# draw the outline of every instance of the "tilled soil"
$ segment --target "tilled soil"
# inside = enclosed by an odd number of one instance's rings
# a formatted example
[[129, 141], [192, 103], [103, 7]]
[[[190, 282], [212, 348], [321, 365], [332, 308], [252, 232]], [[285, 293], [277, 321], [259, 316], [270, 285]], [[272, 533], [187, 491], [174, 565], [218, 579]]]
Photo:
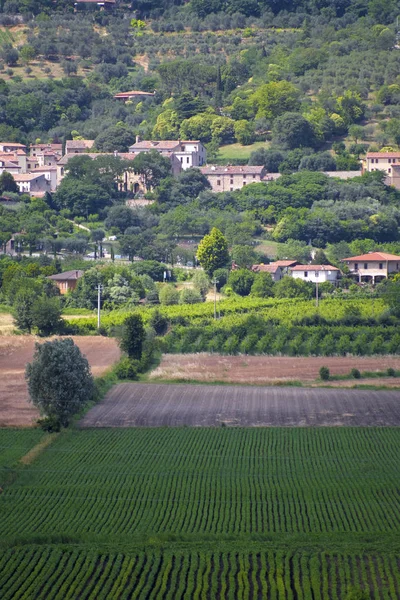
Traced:
[[[42, 343], [46, 340], [28, 336], [0, 336], [0, 427], [7, 427], [11, 426], [20, 427], [30, 426], [39, 416], [38, 412], [29, 402], [29, 396], [24, 376], [26, 364], [32, 360], [36, 341]], [[103, 373], [115, 362], [119, 359], [120, 353], [117, 343], [114, 339], [97, 336], [95, 337], [73, 336], [74, 340], [88, 360], [91, 366], [93, 375], [98, 376]]]
[[296, 426], [400, 426], [400, 392], [382, 391], [312, 388], [259, 387], [202, 385], [137, 384], [125, 383], [113, 388], [102, 403], [92, 408], [81, 422], [81, 427], [114, 427], [239, 426], [251, 427]]
[[[163, 355], [160, 365], [151, 373], [151, 378], [155, 380], [190, 380], [210, 382], [219, 382], [247, 384], [271, 384], [281, 381], [297, 380], [309, 384], [319, 378], [319, 370], [322, 365], [328, 367], [332, 375], [341, 375], [348, 374], [353, 367], [361, 371], [384, 371], [390, 367], [400, 371], [400, 357], [386, 356], [362, 357], [308, 357], [252, 356], [226, 356], [215, 354], [199, 353], [201, 354], [169, 354]], [[373, 385], [393, 385], [400, 386], [400, 380], [396, 378], [386, 378], [382, 380], [373, 379], [360, 381], [359, 383], [369, 383]], [[340, 387], [354, 384], [356, 380], [350, 380], [349, 384], [342, 382], [331, 382], [330, 385], [336, 385]]]

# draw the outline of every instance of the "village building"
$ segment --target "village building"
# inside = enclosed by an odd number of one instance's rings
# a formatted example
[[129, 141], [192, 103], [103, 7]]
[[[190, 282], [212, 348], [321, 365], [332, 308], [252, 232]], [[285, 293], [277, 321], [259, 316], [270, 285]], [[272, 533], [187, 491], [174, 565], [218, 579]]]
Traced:
[[80, 270], [71, 270], [58, 274], [46, 277], [48, 279], [54, 281], [60, 291], [59, 293], [63, 295], [75, 289], [78, 281], [84, 274], [84, 271]]
[[66, 155], [75, 154], [80, 154], [89, 152], [92, 148], [94, 144], [94, 140], [67, 140], [65, 150]]
[[0, 152], [16, 152], [19, 150], [26, 152], [26, 145], [21, 144], [12, 142], [0, 142]]
[[351, 276], [358, 280], [359, 283], [364, 282], [368, 282], [375, 284], [380, 282], [388, 277], [392, 273], [400, 272], [400, 256], [390, 254], [383, 252], [371, 252], [369, 253], [353, 257], [344, 258], [341, 262], [345, 263], [348, 266]]
[[57, 166], [37, 166], [29, 172], [32, 174], [39, 174], [43, 175], [50, 185], [50, 191], [52, 192], [56, 191], [58, 186], [57, 181]]
[[148, 92], [136, 90], [131, 91], [118, 93], [114, 95], [114, 99], [120, 100], [124, 102], [126, 102], [138, 99], [144, 99], [152, 97], [154, 97], [155, 93], [156, 92]]
[[261, 264], [256, 264], [252, 266], [251, 270], [256, 273], [266, 272], [271, 274], [272, 279], [276, 282], [282, 279], [283, 275], [282, 267], [274, 263], [267, 264], [259, 263]]
[[48, 152], [60, 157], [61, 159], [63, 151], [63, 147], [61, 143], [41, 143], [37, 144], [30, 145], [29, 157], [35, 157], [39, 154], [42, 154]]
[[21, 173], [21, 168], [18, 163], [13, 161], [7, 160], [1, 157], [0, 160], [0, 174], [1, 174], [5, 171], [9, 172], [12, 176], [17, 175]]
[[400, 189], [400, 152], [368, 152], [363, 162], [363, 172], [368, 172], [381, 171], [385, 173], [385, 183], [388, 185], [392, 185], [398, 189]]
[[25, 174], [21, 174], [13, 175], [15, 181], [18, 187], [20, 193], [23, 193], [39, 197], [44, 196], [46, 193], [51, 191], [51, 186], [50, 181], [46, 178], [44, 174], [40, 173], [29, 173]]
[[181, 169], [186, 170], [193, 167], [200, 167], [206, 163], [206, 150], [202, 143], [198, 140], [194, 141], [193, 140], [187, 141], [178, 140], [173, 141], [169, 140], [161, 141], [140, 140], [138, 136], [136, 142], [129, 148], [129, 152], [134, 153], [147, 152], [154, 150], [165, 156], [166, 155], [174, 154], [181, 164]]
[[309, 264], [307, 265], [297, 265], [290, 268], [290, 273], [293, 278], [315, 283], [329, 282], [334, 283], [338, 280], [341, 272], [338, 268], [331, 265], [315, 265]]
[[228, 192], [242, 189], [246, 185], [253, 183], [261, 183], [266, 175], [266, 170], [264, 166], [208, 166], [200, 169], [202, 173], [206, 176], [212, 188], [213, 192]]

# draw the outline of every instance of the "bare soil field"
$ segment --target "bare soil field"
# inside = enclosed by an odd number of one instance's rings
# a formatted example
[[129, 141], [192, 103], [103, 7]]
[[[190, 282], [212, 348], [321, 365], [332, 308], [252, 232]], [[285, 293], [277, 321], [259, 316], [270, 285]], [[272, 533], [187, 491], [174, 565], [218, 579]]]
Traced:
[[[353, 367], [362, 371], [384, 371], [390, 367], [400, 371], [400, 357], [386, 356], [362, 357], [301, 357], [257, 356], [226, 356], [215, 354], [200, 353], [198, 354], [169, 354], [163, 355], [160, 365], [150, 374], [150, 379], [154, 380], [216, 382], [225, 382], [235, 384], [243, 384], [270, 385], [278, 382], [291, 381], [299, 381], [312, 385], [319, 376], [319, 370], [321, 366], [328, 366], [331, 375], [344, 375], [349, 373]], [[375, 385], [400, 386], [400, 380], [395, 378], [386, 378], [380, 379], [373, 378], [358, 380], [358, 383]], [[328, 382], [332, 386], [342, 387], [353, 386], [357, 382], [352, 379], [348, 381], [338, 381]]]
[[[44, 342], [44, 339], [31, 336], [0, 336], [0, 427], [16, 426], [21, 427], [30, 426], [39, 416], [35, 408], [29, 403], [27, 386], [24, 377], [25, 365], [33, 359], [35, 341]], [[91, 366], [93, 375], [98, 376], [105, 372], [111, 365], [119, 359], [120, 353], [119, 347], [114, 339], [97, 336], [95, 337], [73, 336], [74, 340], [88, 360]]]
[[226, 426], [263, 427], [284, 426], [400, 426], [400, 392], [382, 391], [312, 388], [256, 387], [235, 386], [144, 384], [124, 383], [116, 386], [109, 392], [103, 402], [93, 407], [81, 421], [81, 427], [156, 427], [199, 426], [203, 427]]

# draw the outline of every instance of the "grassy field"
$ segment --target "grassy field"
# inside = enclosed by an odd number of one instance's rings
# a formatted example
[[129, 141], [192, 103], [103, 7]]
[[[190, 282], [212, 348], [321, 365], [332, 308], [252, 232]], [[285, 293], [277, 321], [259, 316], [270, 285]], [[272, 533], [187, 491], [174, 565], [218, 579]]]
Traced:
[[219, 162], [225, 163], [234, 160], [240, 159], [244, 159], [248, 160], [252, 152], [261, 148], [267, 148], [269, 144], [268, 142], [256, 142], [252, 144], [244, 146], [238, 143], [222, 146], [220, 147], [219, 152]]
[[[200, 598], [343, 599], [351, 585], [360, 585], [370, 591], [372, 598], [398, 599], [400, 588], [400, 499], [398, 491], [398, 466], [400, 458], [400, 429], [374, 429], [181, 429], [66, 431], [30, 465], [15, 469], [14, 482], [6, 486], [0, 497], [0, 586], [3, 598], [105, 598]], [[8, 433], [0, 429], [1, 448], [18, 447], [21, 456], [34, 441], [31, 432], [20, 432], [14, 444]], [[2, 471], [15, 467], [16, 454], [1, 462]]]

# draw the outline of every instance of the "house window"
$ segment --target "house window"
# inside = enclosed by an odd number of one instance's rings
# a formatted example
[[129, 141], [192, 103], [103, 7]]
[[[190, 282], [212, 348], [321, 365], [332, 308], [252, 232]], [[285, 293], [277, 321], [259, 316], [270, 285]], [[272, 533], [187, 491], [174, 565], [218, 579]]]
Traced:
[[183, 157], [180, 157], [180, 160], [182, 164], [183, 162]]
[[308, 271], [304, 271], [304, 276], [305, 278], [308, 277]]
[[233, 191], [233, 187], [230, 187], [230, 191], [232, 192]]
[[187, 158], [187, 163], [191, 162], [190, 161], [190, 159], [188, 156]]
[[230, 183], [232, 186], [234, 182], [233, 179], [230, 179]]
[[355, 271], [358, 271], [358, 263], [355, 263], [354, 268]]
[[243, 177], [243, 179], [246, 179], [246, 174], [244, 174]]
[[383, 263], [379, 263], [379, 269], [382, 270], [383, 268]]
[[391, 160], [389, 157], [388, 162], [390, 164], [391, 164]]
[[221, 184], [221, 180], [217, 180], [217, 185], [220, 186]]
[[253, 173], [253, 179], [257, 178], [256, 177], [255, 173], [254, 175]]
[[364, 263], [364, 269], [367, 270], [368, 268], [368, 263]]
[[246, 186], [246, 182], [243, 182], [243, 186]]
[[391, 173], [391, 168], [388, 168], [388, 173]]

